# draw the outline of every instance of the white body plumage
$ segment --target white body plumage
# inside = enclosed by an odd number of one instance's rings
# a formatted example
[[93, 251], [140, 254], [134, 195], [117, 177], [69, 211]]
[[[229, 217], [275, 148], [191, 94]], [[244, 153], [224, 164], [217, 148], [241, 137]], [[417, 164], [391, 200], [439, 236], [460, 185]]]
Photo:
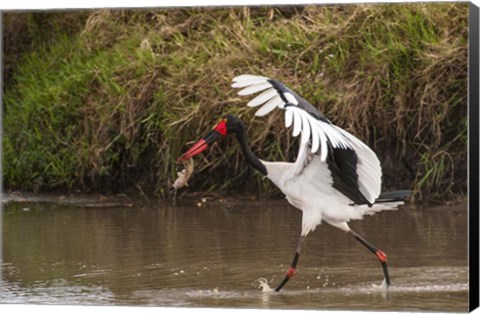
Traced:
[[[305, 100], [279, 82], [266, 77], [250, 75], [241, 75], [233, 79], [232, 88], [243, 88], [237, 93], [242, 96], [264, 91], [246, 104], [251, 107], [262, 106], [256, 111], [256, 116], [264, 116], [276, 108], [285, 110], [285, 127], [293, 127], [293, 136], [301, 135], [299, 151], [295, 162], [275, 162], [261, 161], [267, 169], [267, 176], [285, 195], [290, 204], [303, 211], [302, 220], [302, 235], [305, 236], [324, 220], [330, 224], [346, 231], [350, 230], [346, 223], [352, 219], [360, 219], [366, 214], [372, 214], [378, 211], [388, 209], [396, 209], [400, 202], [373, 204], [380, 194], [381, 186], [381, 166], [376, 154], [360, 140], [346, 131], [334, 125]], [[331, 170], [333, 162], [327, 163], [330, 154], [336, 152], [351, 152], [354, 170], [348, 163], [344, 168], [352, 173], [345, 173], [347, 183], [354, 183], [358, 186], [353, 192], [346, 190], [349, 194], [334, 184], [334, 177]], [[357, 204], [345, 194], [351, 195], [366, 200], [365, 204]], [[344, 174], [337, 172], [337, 177]]]

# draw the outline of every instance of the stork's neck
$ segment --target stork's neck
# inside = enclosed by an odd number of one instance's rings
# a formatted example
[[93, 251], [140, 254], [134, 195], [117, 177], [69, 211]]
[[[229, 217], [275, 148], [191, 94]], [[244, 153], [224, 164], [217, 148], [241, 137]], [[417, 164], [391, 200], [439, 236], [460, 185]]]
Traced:
[[236, 133], [237, 137], [237, 139], [241, 147], [243, 153], [248, 163], [254, 168], [261, 173], [266, 176], [267, 174], [267, 170], [265, 166], [256, 155], [252, 152], [248, 143], [248, 138], [244, 129], [242, 127], [242, 131]]

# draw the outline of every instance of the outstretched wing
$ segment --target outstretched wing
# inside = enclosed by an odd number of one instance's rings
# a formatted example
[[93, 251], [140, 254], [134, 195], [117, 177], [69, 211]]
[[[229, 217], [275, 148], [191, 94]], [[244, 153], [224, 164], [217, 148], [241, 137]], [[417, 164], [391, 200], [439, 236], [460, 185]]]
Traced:
[[314, 107], [304, 99], [280, 82], [266, 77], [250, 75], [249, 74], [234, 77], [232, 87], [237, 88], [243, 88], [237, 93], [242, 96], [253, 94], [262, 91], [262, 93], [251, 100], [246, 106], [255, 107], [262, 105], [255, 113], [256, 116], [263, 116], [269, 113], [276, 108], [280, 108], [285, 110], [285, 124], [287, 128], [293, 126], [293, 136], [296, 137], [301, 133], [301, 143], [304, 144], [311, 140], [311, 152], [316, 153], [319, 149], [322, 161], [326, 160], [328, 153], [328, 143], [334, 148], [353, 149], [349, 141], [340, 133], [336, 130], [334, 125], [322, 114]]
[[257, 111], [255, 115], [260, 116], [264, 116], [277, 107], [284, 108], [286, 104], [289, 104], [297, 106], [304, 110], [319, 120], [328, 121], [317, 109], [300, 96], [280, 82], [266, 77], [244, 74], [234, 78], [233, 81], [232, 87], [237, 88], [244, 88], [237, 93], [240, 95], [249, 95], [264, 90], [264, 92], [253, 99], [246, 105], [250, 107], [256, 107], [260, 105], [265, 104], [261, 109]]
[[373, 204], [380, 193], [381, 185], [381, 169], [379, 161], [374, 152], [356, 137], [344, 130], [334, 125], [310, 103], [280, 82], [266, 77], [244, 74], [234, 78], [232, 88], [242, 88], [237, 94], [243, 96], [263, 92], [248, 102], [247, 106], [252, 107], [262, 106], [256, 111], [255, 116], [263, 116], [278, 108], [285, 110], [285, 124], [287, 128], [293, 127], [293, 136], [301, 135], [301, 147], [309, 145], [311, 154], [319, 153], [322, 162], [327, 162], [332, 174], [334, 187], [356, 203], [364, 203]]

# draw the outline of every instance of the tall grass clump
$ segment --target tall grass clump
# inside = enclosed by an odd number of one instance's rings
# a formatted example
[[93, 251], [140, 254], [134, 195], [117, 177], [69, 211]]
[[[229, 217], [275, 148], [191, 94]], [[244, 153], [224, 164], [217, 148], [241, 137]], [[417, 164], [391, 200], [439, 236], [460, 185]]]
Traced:
[[2, 19], [3, 24], [2, 31], [3, 54], [2, 58], [3, 82], [7, 89], [9, 83], [13, 82], [12, 77], [14, 71], [17, 64], [21, 59], [23, 55], [34, 50], [40, 45], [53, 44], [59, 36], [74, 36], [82, 29], [88, 15], [88, 11], [78, 12], [69, 11], [71, 12], [38, 12], [34, 14], [24, 12], [18, 13], [7, 13], [3, 14]]
[[[269, 160], [295, 160], [297, 142], [283, 126], [283, 116], [279, 111], [262, 118], [253, 118], [253, 111], [245, 107], [247, 100], [236, 96], [230, 85], [232, 77], [245, 73], [260, 74], [281, 80], [326, 114], [334, 123], [356, 135], [377, 151], [384, 169], [384, 189], [413, 188], [417, 199], [451, 199], [466, 192], [467, 38], [467, 3], [443, 3], [439, 4], [392, 4], [324, 6], [142, 10], [90, 10], [77, 32], [65, 34], [60, 27], [49, 42], [39, 41], [11, 66], [15, 69], [5, 92], [4, 143], [4, 183], [7, 188], [36, 190], [69, 189], [108, 191], [130, 188], [164, 195], [175, 176], [176, 160], [189, 144], [209, 130], [223, 113], [233, 113], [245, 119], [252, 149], [262, 158]], [[277, 196], [277, 190], [248, 167], [232, 139], [227, 139], [197, 159], [195, 175], [191, 178], [190, 191], [220, 191], [259, 192]]]

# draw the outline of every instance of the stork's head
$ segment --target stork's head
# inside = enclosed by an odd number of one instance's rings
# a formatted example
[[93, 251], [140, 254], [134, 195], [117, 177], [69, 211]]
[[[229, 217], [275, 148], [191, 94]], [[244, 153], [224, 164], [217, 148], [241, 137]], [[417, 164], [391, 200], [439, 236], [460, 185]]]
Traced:
[[182, 161], [192, 157], [202, 152], [214, 143], [226, 137], [228, 134], [241, 132], [244, 128], [243, 122], [237, 117], [231, 114], [227, 114], [221, 118], [219, 122], [202, 138], [196, 142], [193, 146], [180, 157], [179, 160]]

